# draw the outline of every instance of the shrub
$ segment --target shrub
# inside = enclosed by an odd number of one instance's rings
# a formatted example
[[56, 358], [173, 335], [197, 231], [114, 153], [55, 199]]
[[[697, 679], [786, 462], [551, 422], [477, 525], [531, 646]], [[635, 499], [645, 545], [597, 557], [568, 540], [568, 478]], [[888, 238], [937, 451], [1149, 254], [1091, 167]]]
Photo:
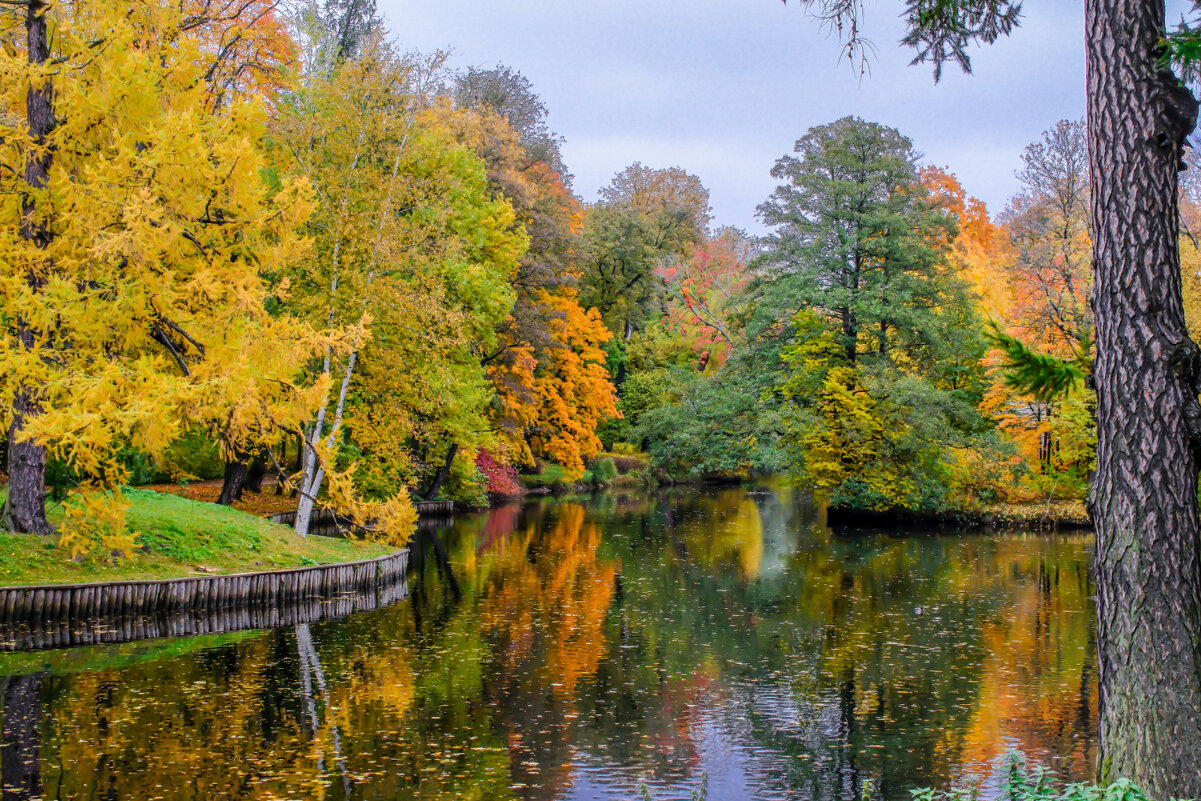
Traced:
[[486, 494], [493, 500], [519, 497], [525, 492], [518, 478], [518, 473], [512, 466], [499, 462], [487, 449], [481, 449], [477, 455], [476, 466], [484, 478]]
[[168, 482], [215, 479], [223, 477], [225, 464], [218, 447], [204, 430], [195, 428], [188, 431], [171, 445], [155, 461], [153, 474], [149, 480], [153, 482]]
[[619, 474], [624, 475], [646, 469], [649, 465], [646, 459], [637, 456], [627, 455], [618, 455], [611, 458]]
[[592, 470], [594, 483], [602, 486], [611, 482], [618, 476], [618, 469], [615, 464], [614, 459], [610, 458], [603, 458], [596, 463]]
[[[1012, 752], [1005, 757], [1008, 764], [1000, 801], [1151, 801], [1144, 792], [1126, 779], [1120, 779], [1107, 786], [1101, 786], [1091, 782], [1075, 783], [1062, 783], [1050, 769], [1043, 766], [1031, 766], [1021, 753]], [[969, 782], [956, 785], [944, 790], [926, 788], [912, 791], [912, 801], [978, 801], [981, 797], [979, 782]]]
[[554, 462], [539, 462], [538, 464], [538, 473], [531, 475], [520, 475], [520, 482], [528, 488], [549, 488], [557, 490], [567, 489], [567, 470]]

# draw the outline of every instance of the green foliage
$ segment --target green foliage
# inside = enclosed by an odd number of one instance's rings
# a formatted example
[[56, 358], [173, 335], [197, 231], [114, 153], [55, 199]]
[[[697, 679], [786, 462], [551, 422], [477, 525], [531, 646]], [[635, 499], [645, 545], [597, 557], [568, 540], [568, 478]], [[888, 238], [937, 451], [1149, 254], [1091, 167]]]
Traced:
[[[1023, 755], [1012, 751], [1007, 757], [1007, 768], [1002, 797], [1003, 801], [1151, 801], [1146, 793], [1127, 779], [1119, 779], [1105, 786], [1090, 782], [1076, 783], [1062, 783], [1051, 769], [1037, 765], [1031, 766]], [[978, 801], [981, 797], [978, 780], [954, 785], [944, 790], [925, 788], [912, 791], [912, 801]]]
[[[660, 316], [663, 286], [654, 276], [655, 270], [673, 259], [681, 257], [704, 236], [709, 222], [709, 195], [698, 178], [678, 168], [652, 169], [636, 163], [617, 175], [601, 193], [603, 199], [586, 214], [584, 233], [587, 267], [580, 283], [580, 298], [583, 306], [597, 308], [611, 331], [619, 338], [628, 338], [628, 332], [640, 330]], [[611, 365], [616, 354], [610, 349]]]
[[155, 469], [152, 482], [162, 482], [186, 480], [206, 480], [220, 478], [224, 470], [224, 461], [218, 448], [211, 436], [202, 429], [194, 427], [186, 430], [184, 434], [173, 442], [155, 461]]
[[442, 490], [443, 495], [457, 504], [471, 508], [487, 508], [488, 502], [486, 480], [473, 459], [464, 458], [461, 453], [452, 463], [450, 472]]
[[[944, 63], [955, 62], [965, 72], [971, 72], [969, 49], [976, 44], [990, 44], [1019, 26], [1022, 4], [1013, 0], [906, 0], [904, 14], [907, 31], [901, 42], [917, 51], [911, 64], [932, 63], [936, 82], [940, 80]], [[868, 68], [868, 53], [875, 48], [864, 34], [863, 5], [839, 0], [798, 0], [797, 4], [808, 9], [838, 32], [843, 45], [845, 57], [865, 73]]]
[[[858, 508], [939, 510], [949, 506], [979, 461], [996, 461], [1000, 442], [978, 410], [986, 383], [981, 361], [986, 345], [973, 298], [950, 264], [948, 249], [957, 229], [956, 220], [932, 200], [918, 173], [911, 142], [894, 129], [850, 117], [811, 129], [772, 171], [783, 182], [759, 211], [774, 230], [750, 290], [759, 306], [747, 316], [748, 333], [758, 336], [780, 365], [774, 385], [760, 399], [777, 395], [781, 400], [775, 429], [784, 431], [789, 473], [823, 493], [830, 503]], [[753, 361], [760, 373], [770, 359]]]
[[603, 486], [613, 481], [618, 475], [618, 470], [616, 464], [612, 458], [605, 457], [598, 460], [592, 468], [593, 480], [595, 484]]
[[528, 488], [536, 489], [541, 488], [547, 488], [559, 491], [566, 489], [568, 484], [568, 471], [562, 466], [552, 462], [540, 463], [540, 471], [535, 474], [524, 474], [518, 477], [522, 484]]
[[746, 475], [754, 471], [770, 472], [783, 466], [779, 440], [781, 408], [765, 383], [773, 375], [754, 360], [748, 360], [743, 353], [736, 352], [722, 369], [709, 378], [696, 373], [677, 373], [673, 383], [660, 386], [667, 401], [644, 411], [639, 417], [638, 432], [645, 441], [651, 464], [670, 477], [717, 475]]
[[1081, 342], [1076, 355], [1071, 359], [1063, 359], [1034, 351], [1016, 338], [1004, 332], [992, 321], [988, 335], [990, 341], [1004, 356], [1005, 381], [1007, 386], [1019, 393], [1029, 395], [1042, 402], [1049, 402], [1066, 397], [1081, 386], [1087, 375], [1091, 373], [1092, 337], [1087, 337]]

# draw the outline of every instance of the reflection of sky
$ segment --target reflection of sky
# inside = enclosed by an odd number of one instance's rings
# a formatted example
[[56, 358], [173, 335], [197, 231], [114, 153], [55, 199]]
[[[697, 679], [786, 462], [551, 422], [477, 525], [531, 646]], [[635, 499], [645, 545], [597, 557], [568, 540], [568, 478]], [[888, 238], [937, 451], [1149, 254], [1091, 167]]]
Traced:
[[748, 493], [758, 507], [762, 528], [763, 550], [759, 574], [764, 581], [782, 576], [786, 570], [790, 559], [796, 551], [799, 525], [797, 504], [792, 501], [793, 494], [766, 489], [756, 489]]

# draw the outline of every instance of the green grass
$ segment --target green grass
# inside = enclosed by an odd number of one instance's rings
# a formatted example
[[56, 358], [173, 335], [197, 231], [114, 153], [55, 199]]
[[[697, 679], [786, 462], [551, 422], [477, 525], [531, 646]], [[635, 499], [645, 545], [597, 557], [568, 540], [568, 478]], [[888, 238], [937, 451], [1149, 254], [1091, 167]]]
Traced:
[[[0, 532], [0, 586], [138, 579], [158, 579], [210, 573], [250, 572], [373, 558], [393, 551], [388, 546], [323, 537], [300, 538], [290, 528], [226, 507], [143, 490], [125, 490], [130, 504], [127, 514], [128, 528], [138, 533], [139, 550], [133, 557], [110, 563], [98, 560], [72, 561], [55, 538]], [[50, 510], [51, 522], [62, 515], [60, 508]]]
[[567, 472], [563, 467], [552, 462], [546, 464], [540, 474], [523, 474], [518, 477], [521, 483], [529, 489], [548, 488], [564, 488], [570, 483], [566, 481]]

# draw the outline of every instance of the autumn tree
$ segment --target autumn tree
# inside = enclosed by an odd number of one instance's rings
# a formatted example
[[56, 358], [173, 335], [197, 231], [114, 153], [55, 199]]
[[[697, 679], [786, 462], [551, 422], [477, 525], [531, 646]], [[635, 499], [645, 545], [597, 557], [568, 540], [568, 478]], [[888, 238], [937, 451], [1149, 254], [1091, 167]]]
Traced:
[[489, 111], [503, 117], [518, 135], [518, 143], [524, 151], [524, 170], [539, 162], [556, 174], [566, 186], [570, 186], [571, 177], [563, 161], [561, 150], [562, 138], [549, 128], [547, 108], [528, 79], [518, 71], [503, 65], [487, 69], [473, 67], [456, 77], [453, 89], [455, 101], [459, 107], [476, 111]]
[[594, 432], [600, 419], [615, 414], [613, 389], [601, 347], [611, 336], [595, 310], [584, 310], [578, 301], [582, 208], [553, 166], [558, 162], [557, 138], [547, 133], [545, 110], [523, 76], [504, 67], [493, 71], [471, 71], [456, 83], [455, 100], [465, 106], [455, 120], [462, 140], [486, 161], [491, 187], [511, 202], [531, 241], [512, 281], [516, 301], [509, 316], [499, 325], [497, 346], [482, 357], [496, 392], [493, 420], [502, 442], [503, 455], [515, 464], [530, 464], [535, 457], [559, 462], [574, 476], [583, 475], [585, 462], [602, 447]]
[[1064, 120], [1043, 135], [1042, 140], [1028, 146], [1022, 156], [1023, 168], [1017, 173], [1022, 187], [1000, 219], [1011, 239], [1013, 260], [1010, 269], [1010, 283], [1017, 295], [1009, 317], [1018, 334], [1035, 347], [1046, 347], [1057, 353], [1073, 353], [1092, 333], [1092, 313], [1088, 303], [1091, 290], [1087, 148], [1083, 123]]
[[291, 35], [281, 0], [188, 0], [180, 5], [184, 13], [180, 27], [198, 39], [204, 60], [202, 64], [210, 107], [219, 107], [239, 98], [258, 97], [271, 102], [286, 85], [285, 71], [292, 66], [298, 54], [296, 44]]
[[749, 266], [756, 253], [756, 244], [745, 232], [732, 228], [724, 228], [693, 249], [686, 257], [659, 268], [657, 273], [664, 283], [669, 300], [667, 315], [669, 325], [691, 341], [700, 358], [699, 366], [703, 371], [710, 363], [720, 367], [734, 346], [736, 333], [731, 318], [735, 313], [742, 290], [750, 276]]
[[698, 178], [679, 168], [655, 169], [636, 163], [620, 173], [600, 193], [599, 202], [588, 209], [585, 219], [585, 245], [587, 249], [587, 266], [581, 284], [581, 299], [586, 306], [596, 307], [616, 338], [610, 352], [614, 355], [616, 384], [621, 385], [625, 376], [625, 349], [634, 333], [660, 317], [664, 291], [656, 271], [685, 257], [692, 247], [706, 236], [710, 220], [709, 194]]
[[508, 202], [491, 194], [482, 161], [454, 138], [449, 104], [414, 89], [436, 65], [400, 56], [378, 33], [365, 43], [357, 58], [340, 61], [327, 71], [313, 71], [281, 111], [276, 137], [281, 170], [306, 177], [320, 200], [309, 230], [314, 240], [314, 259], [294, 274], [293, 314], [347, 332], [348, 341], [341, 353], [333, 346], [314, 368], [332, 387], [315, 418], [308, 423], [296, 529], [304, 534], [324, 481], [329, 480], [329, 503], [341, 511], [403, 526], [412, 519], [407, 489], [426, 495], [438, 493], [460, 449], [490, 443], [486, 415], [492, 395], [479, 354], [495, 346], [497, 325], [507, 316], [514, 300], [509, 284], [528, 241]]
[[[208, 101], [209, 40], [183, 24], [190, 18], [178, 8], [145, 3], [124, 10], [102, 2], [48, 6], [35, 2], [23, 9], [27, 47], [0, 55], [6, 109], [25, 105], [25, 119], [5, 118], [0, 147], [4, 201], [0, 203], [0, 239], [5, 323], [0, 372], [9, 430], [10, 483], [5, 524], [16, 531], [45, 533], [44, 470], [47, 452], [106, 489], [119, 488], [125, 477], [114, 455], [126, 443], [153, 454], [175, 439], [186, 422], [221, 415], [244, 403], [233, 424], [254, 427], [262, 407], [253, 381], [290, 382], [315, 340], [306, 326], [278, 321], [267, 312], [266, 303], [285, 289], [263, 278], [284, 269], [305, 252], [295, 229], [310, 211], [307, 190], [291, 182], [268, 186], [262, 181], [263, 158], [254, 144], [262, 135], [265, 114], [255, 98], [231, 98], [216, 109]], [[120, 499], [105, 503], [108, 533], [121, 538]], [[86, 536], [71, 528], [88, 521], [69, 512], [64, 536], [87, 548]], [[273, 342], [272, 360], [252, 364], [259, 342]], [[291, 399], [303, 405], [311, 398], [297, 385]]]
[[[1181, 290], [1177, 175], [1187, 139], [1197, 124], [1198, 102], [1168, 67], [1173, 62], [1194, 73], [1201, 58], [1201, 33], [1187, 21], [1170, 31], [1163, 0], [1088, 0], [1085, 4], [1085, 53], [1092, 248], [1098, 433], [1096, 474], [1089, 502], [1097, 530], [1098, 636], [1100, 691], [1100, 779], [1124, 777], [1139, 782], [1155, 797], [1201, 795], [1201, 648], [1201, 526], [1197, 501], [1198, 449], [1201, 444], [1201, 353], [1188, 335]], [[907, 0], [902, 14], [908, 30], [902, 42], [916, 50], [915, 62], [933, 63], [936, 79], [948, 61], [970, 69], [968, 48], [1010, 34], [1019, 22], [1020, 5], [1009, 0]], [[803, 0], [800, 4], [835, 22], [853, 59], [865, 53], [860, 5], [824, 0]]]

